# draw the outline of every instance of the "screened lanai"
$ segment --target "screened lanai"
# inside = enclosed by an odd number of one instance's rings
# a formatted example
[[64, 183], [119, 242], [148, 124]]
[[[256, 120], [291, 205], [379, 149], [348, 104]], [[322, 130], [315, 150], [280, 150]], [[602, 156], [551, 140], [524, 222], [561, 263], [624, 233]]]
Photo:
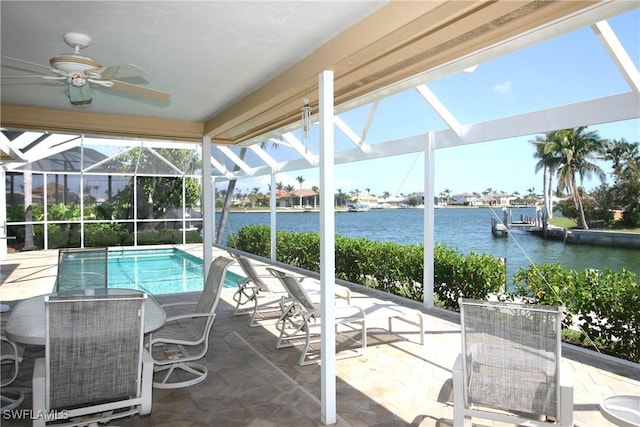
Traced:
[[[143, 2], [133, 2], [126, 20], [109, 10], [107, 2], [81, 3], [76, 11], [62, 1], [61, 11], [49, 10], [42, 31], [27, 36], [18, 26], [34, 17], [26, 4], [2, 2], [2, 54], [41, 63], [60, 48], [59, 34], [71, 27], [70, 16], [102, 12], [96, 24], [86, 30], [96, 39], [94, 54], [117, 64], [124, 45], [137, 53], [130, 55], [153, 70], [148, 81], [172, 94], [170, 103], [143, 102], [128, 95], [117, 96], [97, 86], [91, 107], [71, 107], [62, 88], [21, 85], [3, 86], [0, 147], [3, 154], [3, 174], [14, 195], [20, 192], [18, 175], [37, 177], [33, 188], [42, 187], [41, 201], [68, 197], [95, 205], [112, 199], [117, 192], [138, 181], [132, 175], [149, 178], [171, 177], [180, 182], [181, 202], [176, 204], [177, 218], [163, 218], [159, 212], [145, 212], [144, 192], [134, 188], [126, 199], [132, 208], [109, 219], [134, 228], [171, 221], [174, 228], [186, 232], [201, 225], [205, 248], [212, 246], [214, 217], [214, 189], [233, 179], [248, 180], [267, 175], [274, 190], [278, 174], [314, 168], [318, 169], [323, 246], [321, 271], [326, 301], [331, 301], [332, 271], [331, 253], [334, 170], [350, 163], [420, 153], [424, 169], [425, 220], [425, 306], [432, 303], [434, 169], [440, 167], [437, 153], [455, 147], [513, 139], [515, 145], [539, 133], [578, 126], [618, 123], [637, 128], [640, 109], [640, 80], [638, 76], [637, 41], [617, 37], [616, 22], [625, 13], [637, 20], [637, 2], [486, 2], [375, 2], [286, 4], [276, 3], [230, 11], [231, 5], [212, 2], [208, 15], [164, 4], [151, 13]], [[474, 76], [500, 72], [504, 56], [531, 54], [530, 67], [558, 67], [556, 78], [581, 91], [553, 92], [530, 105], [511, 103], [497, 116], [486, 116], [483, 103], [491, 101], [473, 83]], [[568, 67], [536, 54], [550, 41], [570, 37], [577, 32], [590, 32], [590, 44], [577, 51], [567, 51], [567, 62], [586, 57], [597, 63], [604, 61], [616, 72], [617, 91], [606, 93], [598, 92], [598, 75], [585, 67]], [[162, 49], [143, 49], [161, 45], [159, 32], [142, 31], [136, 36], [124, 30], [110, 33], [101, 27], [121, 25], [139, 29], [142, 21], [127, 22], [135, 16], [158, 16], [153, 25], [165, 25], [167, 35], [186, 34], [192, 37], [166, 41]], [[192, 40], [198, 38], [188, 29], [228, 29], [227, 39], [221, 33], [198, 36], [205, 40], [229, 40], [226, 50], [216, 50], [216, 43], [202, 43], [194, 53]], [[164, 148], [185, 150], [194, 162], [178, 166], [161, 154]], [[185, 203], [188, 178], [199, 181], [201, 197]], [[308, 136], [302, 133], [301, 111], [309, 99], [311, 125]], [[273, 37], [255, 32], [269, 18], [273, 24], [287, 22], [296, 28], [272, 25]], [[242, 22], [241, 30], [211, 24], [213, 18]], [[78, 218], [71, 218], [81, 230], [93, 221], [85, 216], [83, 207]], [[446, 93], [441, 90], [446, 80], [459, 82], [460, 91]], [[3, 75], [21, 68], [2, 57]], [[409, 100], [400, 112], [391, 101], [399, 96]], [[545, 80], [524, 81], [546, 93]], [[330, 391], [325, 421], [332, 422]], [[262, 67], [245, 61], [254, 52]], [[208, 69], [212, 57], [226, 64]], [[165, 17], [170, 16], [181, 28], [170, 28]], [[203, 255], [207, 266], [212, 254], [205, 249]], [[202, 219], [194, 219], [194, 210], [202, 213]], [[237, 64], [228, 55], [235, 49]], [[307, 34], [301, 40], [288, 34]], [[171, 49], [171, 65], [164, 49]], [[5, 223], [2, 237], [10, 237]], [[391, 121], [397, 125], [380, 132]], [[114, 45], [99, 44], [100, 37]]]

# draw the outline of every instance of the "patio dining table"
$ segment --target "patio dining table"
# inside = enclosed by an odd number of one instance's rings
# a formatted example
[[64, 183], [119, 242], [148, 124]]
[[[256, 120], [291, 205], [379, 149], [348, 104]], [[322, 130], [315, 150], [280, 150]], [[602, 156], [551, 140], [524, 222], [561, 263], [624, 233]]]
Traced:
[[[18, 344], [31, 345], [39, 345], [44, 346], [46, 342], [45, 307], [45, 298], [47, 295], [40, 295], [22, 301], [15, 306], [12, 311], [6, 324], [5, 333], [8, 339]], [[150, 294], [149, 294], [145, 304], [144, 317], [144, 332], [149, 333], [163, 326], [166, 320], [166, 314], [164, 310]], [[92, 294], [96, 296], [108, 294], [112, 295], [115, 294], [142, 293], [137, 290], [114, 288], [109, 289], [99, 289], [91, 290]], [[48, 295], [74, 295], [79, 293], [62, 292]]]

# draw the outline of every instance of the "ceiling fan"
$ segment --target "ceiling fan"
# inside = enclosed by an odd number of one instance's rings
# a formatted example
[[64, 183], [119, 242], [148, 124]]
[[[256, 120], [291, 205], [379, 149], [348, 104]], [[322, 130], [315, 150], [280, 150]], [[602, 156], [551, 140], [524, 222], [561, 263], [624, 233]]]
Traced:
[[65, 33], [64, 42], [74, 49], [73, 53], [60, 54], [49, 59], [50, 66], [43, 65], [3, 55], [2, 58], [30, 65], [48, 70], [52, 75], [22, 76], [2, 76], [2, 78], [23, 78], [36, 77], [48, 80], [66, 80], [68, 87], [68, 95], [70, 103], [74, 105], [84, 105], [91, 104], [92, 98], [90, 84], [97, 85], [160, 101], [167, 101], [171, 95], [167, 93], [119, 80], [143, 76], [147, 74], [142, 68], [132, 64], [124, 64], [112, 66], [104, 66], [89, 57], [80, 54], [80, 50], [90, 45], [92, 39], [85, 34], [75, 33]]

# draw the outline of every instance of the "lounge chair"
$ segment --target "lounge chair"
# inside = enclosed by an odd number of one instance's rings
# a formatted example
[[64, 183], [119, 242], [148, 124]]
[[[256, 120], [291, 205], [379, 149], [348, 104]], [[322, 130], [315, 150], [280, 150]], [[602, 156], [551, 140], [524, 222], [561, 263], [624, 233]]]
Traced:
[[[237, 261], [246, 277], [238, 279], [238, 288], [234, 294], [233, 298], [236, 303], [234, 315], [243, 315], [250, 314], [250, 327], [260, 326], [259, 320], [265, 319], [265, 313], [279, 311], [281, 315], [286, 300], [290, 299], [287, 291], [280, 282], [271, 275], [267, 277], [277, 282], [270, 281], [259, 275], [252, 262], [248, 257], [229, 251], [230, 256]], [[300, 282], [313, 302], [320, 302], [320, 286], [318, 282], [310, 278], [305, 278]], [[339, 285], [336, 290], [336, 296], [344, 300], [350, 305], [351, 294], [349, 289]], [[248, 304], [250, 308], [244, 308]]]
[[[319, 304], [314, 302], [297, 278], [285, 272], [269, 267], [268, 271], [280, 280], [290, 297], [288, 303], [275, 326], [280, 333], [276, 345], [278, 349], [294, 346], [293, 341], [303, 341], [303, 349], [298, 363], [302, 366], [320, 362], [320, 358], [311, 358], [312, 354], [311, 344], [320, 337], [321, 329], [321, 314]], [[339, 325], [348, 325], [359, 324], [361, 330], [360, 351], [356, 351], [354, 355], [362, 354], [366, 347], [366, 337], [365, 312], [359, 307], [348, 305], [346, 306], [336, 306], [335, 313], [335, 320], [336, 330]]]
[[[208, 350], [209, 334], [216, 315], [215, 311], [219, 301], [227, 269], [234, 260], [219, 256], [211, 264], [203, 290], [193, 312], [171, 316], [167, 318], [164, 326], [158, 330], [150, 334], [148, 346], [155, 365], [154, 371], [159, 380], [152, 383], [155, 388], [180, 388], [197, 384], [205, 380], [208, 372], [206, 366], [196, 362], [204, 357]], [[162, 305], [167, 308], [194, 303], [186, 302], [178, 302]]]
[[[293, 302], [288, 307], [277, 323], [277, 328], [280, 333], [277, 344], [277, 348], [290, 347], [289, 342], [295, 339], [303, 339], [304, 345], [300, 360], [300, 365], [320, 362], [316, 359], [310, 360], [309, 355], [313, 338], [319, 336], [320, 321], [320, 305], [312, 300], [301, 284], [299, 279], [283, 271], [268, 267], [269, 272], [278, 278], [287, 290]], [[361, 344], [361, 351], [355, 354], [362, 354], [367, 346], [367, 324], [372, 320], [388, 320], [390, 332], [392, 328], [392, 319], [399, 319], [419, 326], [420, 342], [424, 345], [424, 325], [422, 313], [389, 301], [372, 298], [363, 298], [354, 304], [345, 306], [337, 305], [335, 310], [336, 325], [358, 323], [362, 325]], [[415, 323], [408, 319], [416, 317]]]
[[460, 299], [462, 351], [456, 360], [453, 370], [454, 398], [454, 426], [461, 426], [475, 417], [513, 424], [522, 424], [540, 426], [549, 426], [551, 421], [558, 425], [573, 426], [573, 387], [569, 371], [561, 365], [561, 307], [481, 301]]
[[[238, 288], [234, 294], [233, 299], [236, 303], [236, 307], [234, 313], [236, 316], [250, 314], [250, 327], [260, 326], [256, 318], [264, 319], [264, 312], [281, 311], [285, 302], [288, 298], [287, 292], [279, 283], [275, 284], [269, 284], [258, 274], [249, 258], [232, 252], [228, 253], [237, 261], [246, 277], [244, 277], [238, 280]], [[242, 306], [251, 305], [248, 309]]]
[[33, 379], [33, 426], [44, 426], [48, 422], [65, 420], [79, 425], [94, 424], [137, 414], [143, 415], [151, 413], [153, 364], [143, 344], [143, 325], [146, 294], [134, 293], [98, 296], [45, 296], [46, 339], [45, 357], [35, 360]]

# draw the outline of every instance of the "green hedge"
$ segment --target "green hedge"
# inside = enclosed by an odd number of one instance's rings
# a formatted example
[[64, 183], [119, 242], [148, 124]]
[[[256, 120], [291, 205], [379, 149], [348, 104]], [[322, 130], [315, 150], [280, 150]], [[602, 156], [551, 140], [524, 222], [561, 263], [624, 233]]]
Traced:
[[[506, 291], [506, 271], [503, 261], [490, 255], [472, 253], [465, 256], [441, 244], [436, 244], [434, 249], [434, 298], [438, 306], [458, 311], [458, 297], [485, 299], [490, 295], [498, 295], [501, 300], [515, 300], [550, 305], [564, 305], [567, 313], [564, 319], [565, 335], [573, 341], [625, 359], [640, 362], [640, 287], [635, 274], [625, 270], [621, 272], [590, 270], [580, 272], [564, 269], [559, 265], [532, 265], [527, 268], [520, 268], [513, 278], [514, 291]], [[336, 236], [335, 249], [336, 277], [359, 284], [420, 301], [423, 300], [423, 269], [424, 251], [422, 245], [405, 245]], [[279, 230], [276, 234], [277, 260], [290, 265], [318, 272], [320, 239], [318, 233], [284, 232]], [[270, 228], [266, 225], [250, 225], [229, 236], [227, 246], [268, 258], [270, 257]]]
[[[423, 297], [423, 268], [424, 250], [422, 245], [402, 245], [389, 242], [381, 242], [365, 239], [336, 236], [335, 248], [336, 277], [348, 281], [420, 301]], [[506, 283], [505, 267], [501, 260], [487, 255], [471, 254], [465, 257], [441, 245], [435, 245], [435, 280], [434, 289], [439, 305], [447, 308], [458, 309], [458, 297], [486, 298], [490, 294], [500, 291]], [[320, 239], [318, 233], [306, 232], [290, 232], [276, 231], [277, 261], [312, 271], [319, 272]], [[227, 246], [264, 257], [270, 257], [270, 228], [266, 225], [250, 225], [229, 236]]]
[[[84, 247], [132, 246], [134, 242], [134, 234], [121, 224], [113, 223], [87, 223], [84, 227]], [[80, 247], [81, 236], [79, 223], [70, 224], [49, 224], [47, 229], [48, 237], [48, 249], [54, 249]], [[139, 230], [137, 236], [137, 245], [182, 244], [182, 231], [177, 229], [158, 229], [154, 230]], [[39, 248], [44, 248], [44, 225], [38, 224], [33, 226], [34, 234], [34, 244]], [[193, 230], [186, 233], [186, 243], [202, 243], [202, 239], [198, 231]], [[24, 243], [24, 226], [13, 230], [19, 236], [18, 243]]]
[[514, 276], [515, 290], [512, 295], [527, 302], [550, 305], [565, 305], [567, 312], [563, 322], [569, 338], [576, 343], [590, 347], [596, 346], [600, 351], [640, 363], [640, 288], [636, 274], [623, 269], [620, 273], [608, 269], [602, 270], [588, 269], [581, 272], [562, 268], [559, 264], [553, 265], [543, 264], [520, 268]]

